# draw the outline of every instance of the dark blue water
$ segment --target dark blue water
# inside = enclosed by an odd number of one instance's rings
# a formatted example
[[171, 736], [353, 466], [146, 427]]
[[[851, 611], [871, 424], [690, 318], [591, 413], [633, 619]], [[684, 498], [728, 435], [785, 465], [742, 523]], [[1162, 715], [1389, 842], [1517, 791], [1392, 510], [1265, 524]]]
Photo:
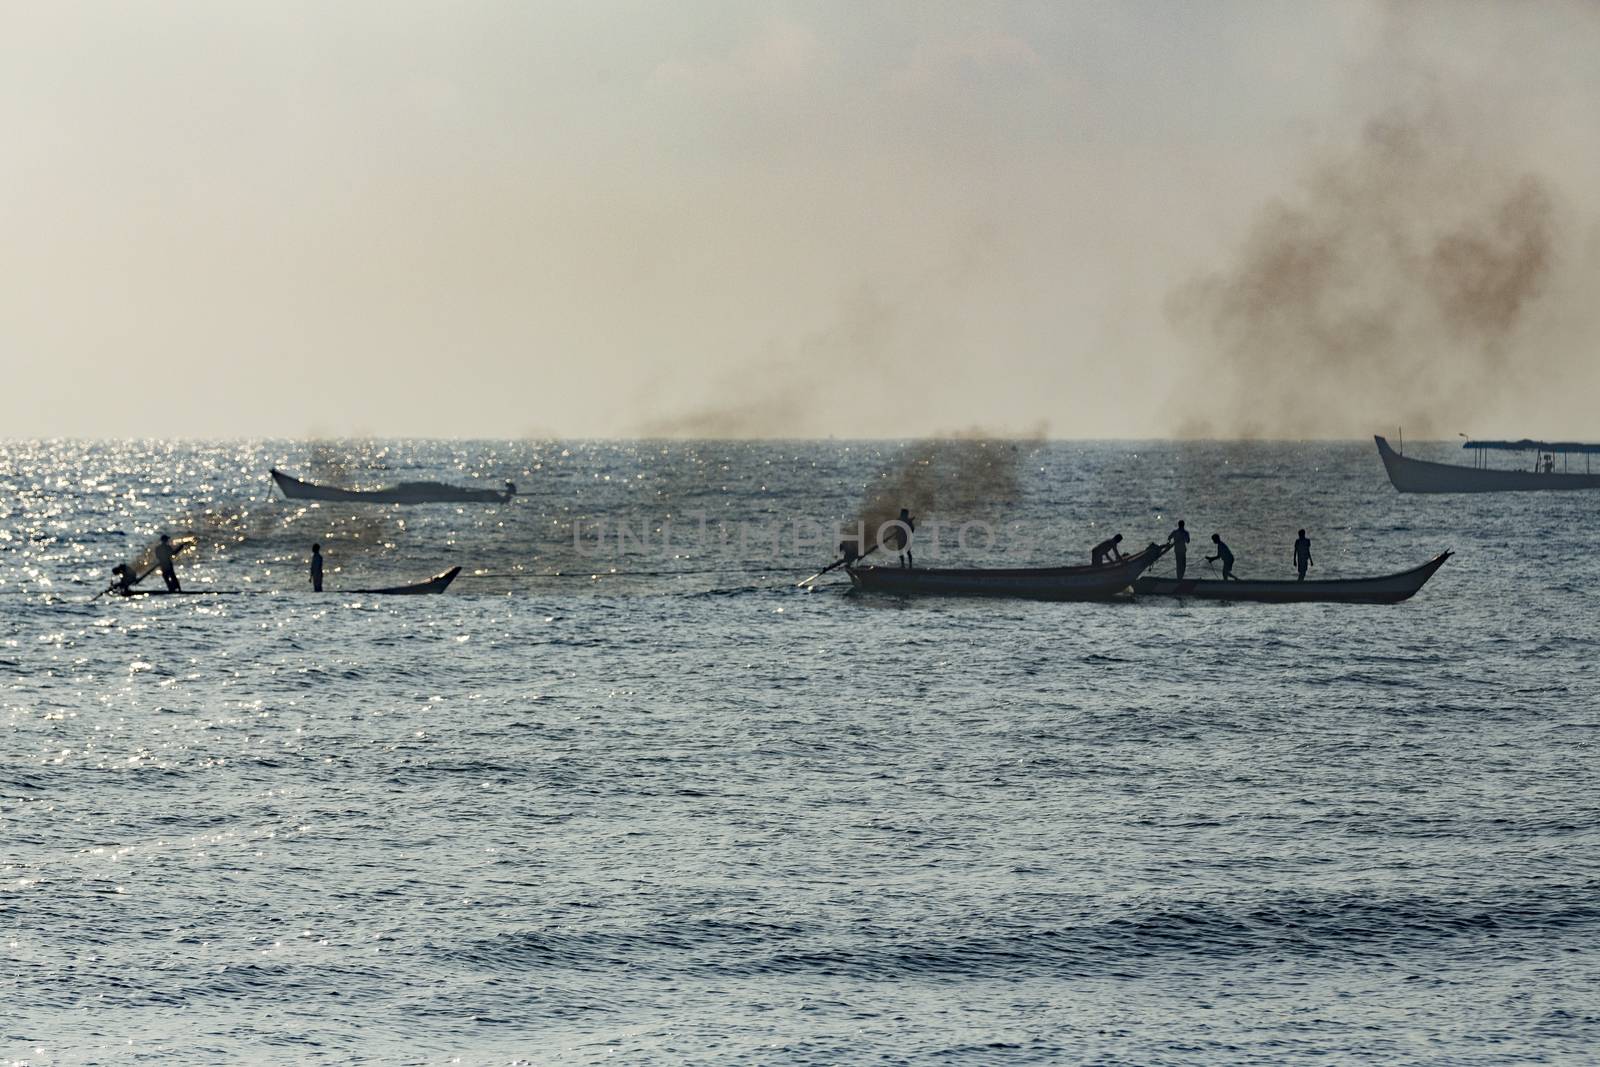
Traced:
[[[32, 1063], [187, 1062], [1045, 1063], [1590, 1062], [1600, 1044], [1600, 722], [1592, 494], [1403, 498], [1389, 487], [1372, 445], [1022, 444], [981, 469], [890, 444], [393, 443], [6, 444], [0, 469], [0, 1054]], [[942, 563], [1076, 562], [1111, 529], [1142, 545], [1186, 517], [1199, 550], [1221, 530], [1247, 576], [1287, 576], [1295, 529], [1309, 528], [1320, 578], [1404, 570], [1450, 546], [1459, 553], [1416, 598], [1399, 606], [903, 601], [792, 587], [832, 553], [794, 540], [795, 520], [837, 522], [921, 464], [922, 520], [987, 521], [994, 543], [942, 549]], [[269, 465], [361, 484], [429, 477], [526, 489], [514, 505], [320, 509], [265, 498]], [[244, 595], [88, 602], [112, 564], [139, 554], [161, 529], [202, 536], [180, 569], [187, 585]], [[333, 590], [415, 580], [459, 563], [466, 571], [446, 596], [396, 599], [304, 592], [308, 543], [323, 542]], [[631, 528], [624, 553], [596, 529]]]

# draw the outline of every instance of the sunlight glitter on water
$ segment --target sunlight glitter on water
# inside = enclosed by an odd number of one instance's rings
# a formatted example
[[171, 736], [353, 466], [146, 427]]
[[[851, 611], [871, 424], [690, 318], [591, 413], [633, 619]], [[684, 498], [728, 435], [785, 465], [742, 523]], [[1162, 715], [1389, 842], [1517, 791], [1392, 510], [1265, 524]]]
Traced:
[[[346, 465], [356, 481], [512, 479], [528, 491], [513, 506], [384, 508], [381, 540], [327, 538], [333, 511], [265, 501], [264, 470], [307, 456], [297, 443], [203, 446], [6, 445], [0, 523], [6, 852], [0, 860], [0, 913], [12, 944], [6, 1054], [53, 1061], [143, 1053], [172, 1062], [483, 1060], [679, 1062], [686, 1043], [731, 1062], [853, 1063], [863, 1058], [1267, 1063], [1404, 1059], [1421, 1046], [1444, 1059], [1582, 1059], [1597, 1036], [1586, 1007], [1598, 974], [1599, 769], [1583, 756], [1600, 708], [1589, 510], [1583, 499], [1416, 500], [1392, 493], [1368, 442], [1361, 445], [1056, 444], [1031, 446], [1009, 514], [1035, 534], [961, 563], [1012, 565], [1080, 560], [1102, 529], [1158, 540], [1175, 517], [1224, 532], [1250, 574], [1287, 574], [1293, 530], [1312, 527], [1319, 567], [1343, 576], [1393, 570], [1452, 546], [1460, 553], [1412, 602], [1390, 607], [907, 601], [792, 588], [829, 559], [716, 540], [714, 549], [577, 557], [572, 521], [658, 522], [664, 508], [725, 518], [856, 517], [893, 444], [478, 445], [395, 441], [362, 446]], [[248, 504], [252, 536], [181, 563], [185, 586], [269, 590], [269, 595], [88, 602], [109, 572], [177, 518]], [[306, 549], [319, 535], [351, 587], [416, 580], [457, 562], [468, 568], [444, 597], [312, 596], [305, 581]]]

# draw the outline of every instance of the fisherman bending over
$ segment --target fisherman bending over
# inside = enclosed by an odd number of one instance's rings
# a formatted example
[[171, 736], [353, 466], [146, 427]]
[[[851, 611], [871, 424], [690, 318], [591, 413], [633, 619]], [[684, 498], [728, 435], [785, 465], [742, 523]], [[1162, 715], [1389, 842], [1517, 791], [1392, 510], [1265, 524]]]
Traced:
[[1186, 555], [1187, 547], [1190, 541], [1190, 533], [1186, 530], [1184, 520], [1179, 520], [1176, 529], [1169, 534], [1168, 543], [1172, 545], [1176, 570], [1176, 577], [1181, 580], [1184, 576], [1186, 568]]
[[1301, 529], [1294, 544], [1293, 551], [1294, 562], [1298, 572], [1298, 580], [1304, 581], [1308, 567], [1312, 565], [1311, 542], [1304, 529]]
[[1093, 566], [1098, 566], [1109, 561], [1120, 562], [1124, 558], [1118, 547], [1124, 536], [1119, 533], [1093, 547], [1091, 554], [1091, 561]]
[[181, 548], [175, 549], [171, 543], [169, 535], [163, 533], [155, 550], [156, 560], [168, 591], [174, 593], [181, 592], [181, 587], [173, 566], [173, 557]]
[[313, 591], [319, 593], [323, 591], [323, 559], [320, 549], [320, 543], [313, 543], [310, 567], [310, 575]]
[[133, 585], [138, 580], [132, 569], [125, 564], [120, 563], [112, 568], [112, 574], [116, 577], [109, 591], [117, 595], [126, 597], [133, 593]]
[[859, 543], [853, 539], [847, 539], [840, 542], [838, 548], [841, 558], [841, 562], [846, 566], [850, 566], [862, 557], [859, 548]]
[[1218, 533], [1214, 533], [1211, 538], [1216, 547], [1216, 555], [1206, 557], [1207, 562], [1221, 561], [1223, 565], [1222, 580], [1238, 580], [1232, 573], [1234, 557], [1227, 545], [1223, 542]]

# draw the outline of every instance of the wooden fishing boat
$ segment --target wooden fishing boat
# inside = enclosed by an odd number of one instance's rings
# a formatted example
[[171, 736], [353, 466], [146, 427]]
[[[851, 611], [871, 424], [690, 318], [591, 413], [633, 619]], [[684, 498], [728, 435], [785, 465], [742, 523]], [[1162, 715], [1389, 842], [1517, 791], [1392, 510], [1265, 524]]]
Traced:
[[110, 594], [115, 597], [130, 599], [172, 595], [189, 596], [213, 596], [244, 595], [254, 591], [211, 589], [207, 588], [171, 590], [163, 588], [152, 588], [148, 589], [134, 589], [124, 594], [111, 589]]
[[422, 595], [443, 593], [459, 574], [462, 568], [458, 566], [425, 581], [408, 585], [381, 588], [348, 590], [347, 592], [377, 595]]
[[1141, 573], [1162, 556], [1168, 546], [1151, 544], [1144, 550], [1120, 561], [1096, 566], [996, 569], [903, 568], [894, 566], [846, 567], [855, 589], [901, 595], [976, 596], [1006, 597], [1061, 601], [1085, 601], [1109, 599], [1127, 590]]
[[515, 484], [508, 481], [504, 490], [464, 487], [429, 481], [403, 482], [393, 486], [368, 490], [347, 489], [320, 485], [304, 481], [273, 468], [270, 473], [276, 485], [287, 499], [353, 503], [397, 504], [448, 503], [509, 503], [516, 492]]
[[1190, 578], [1180, 579], [1151, 576], [1140, 577], [1134, 584], [1135, 595], [1164, 596], [1200, 599], [1268, 602], [1397, 603], [1412, 597], [1453, 554], [1447, 550], [1424, 564], [1411, 570], [1382, 577], [1334, 580], [1231, 580]]
[[[1379, 453], [1392, 484], [1401, 493], [1461, 493], [1600, 489], [1600, 473], [1588, 473], [1589, 456], [1600, 451], [1600, 445], [1573, 442], [1513, 441], [1467, 441], [1462, 448], [1476, 450], [1479, 465], [1467, 466], [1414, 459], [1396, 451], [1383, 436], [1374, 436]], [[1493, 468], [1483, 465], [1483, 456], [1490, 451], [1531, 451], [1546, 459], [1532, 471]], [[1584, 473], [1574, 473], [1569, 470], [1571, 455], [1584, 456]], [[1558, 454], [1563, 457], [1562, 470], [1556, 470], [1553, 458]]]
[[[459, 574], [462, 568], [458, 566], [424, 581], [406, 585], [365, 589], [329, 589], [322, 595], [351, 594], [374, 595], [426, 595], [443, 593]], [[200, 588], [174, 591], [163, 588], [137, 589], [125, 594], [113, 594], [131, 599], [158, 596], [179, 595], [188, 596], [244, 595], [248, 593], [269, 593], [269, 590], [221, 590]]]

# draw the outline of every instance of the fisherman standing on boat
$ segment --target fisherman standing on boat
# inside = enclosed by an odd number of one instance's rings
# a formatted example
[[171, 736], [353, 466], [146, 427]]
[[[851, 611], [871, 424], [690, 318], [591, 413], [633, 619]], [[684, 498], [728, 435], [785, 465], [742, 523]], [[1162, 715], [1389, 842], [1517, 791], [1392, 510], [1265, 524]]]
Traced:
[[908, 509], [903, 507], [894, 525], [891, 537], [900, 553], [899, 561], [902, 568], [914, 567], [914, 557], [911, 548], [912, 538], [915, 528], [915, 521]]
[[163, 533], [155, 549], [156, 560], [168, 591], [174, 593], [181, 592], [181, 588], [173, 563], [174, 554], [182, 549], [174, 549], [168, 534]]
[[1124, 558], [1117, 547], [1123, 539], [1123, 535], [1118, 533], [1093, 547], [1091, 554], [1091, 562], [1095, 567], [1107, 562], [1120, 562]]
[[320, 549], [320, 543], [313, 543], [310, 567], [310, 575], [313, 591], [319, 593], [323, 591], [323, 559]]
[[1185, 527], [1185, 521], [1180, 519], [1175, 530], [1169, 534], [1168, 543], [1173, 546], [1174, 559], [1176, 570], [1176, 577], [1181, 580], [1184, 576], [1186, 568], [1186, 555], [1187, 547], [1190, 541], [1190, 535]]
[[1292, 551], [1294, 562], [1298, 572], [1298, 580], [1304, 582], [1308, 567], [1312, 565], [1311, 542], [1304, 529], [1300, 529]]
[[1216, 555], [1205, 557], [1208, 563], [1220, 560], [1224, 566], [1222, 576], [1223, 580], [1238, 580], [1232, 573], [1234, 557], [1227, 545], [1223, 542], [1218, 533], [1214, 533], [1211, 538], [1216, 547]]

